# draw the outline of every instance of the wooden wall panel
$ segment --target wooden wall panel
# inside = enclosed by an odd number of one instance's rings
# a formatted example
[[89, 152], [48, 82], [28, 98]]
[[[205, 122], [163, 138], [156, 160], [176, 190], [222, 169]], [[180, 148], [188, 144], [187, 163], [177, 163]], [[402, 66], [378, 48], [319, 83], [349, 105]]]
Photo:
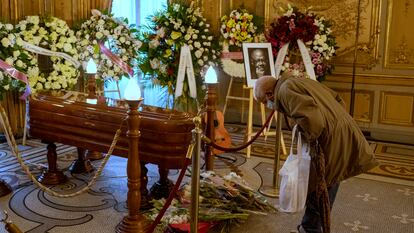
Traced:
[[414, 94], [410, 93], [405, 93], [387, 92], [383, 91], [385, 92], [381, 92], [380, 109], [380, 114], [379, 123], [386, 124], [398, 125], [409, 126], [414, 126], [414, 120], [413, 116], [414, 112]]
[[220, 21], [219, 20], [222, 14], [222, 9], [223, 1], [221, 0], [203, 0], [199, 5], [201, 4], [201, 9], [203, 13], [204, 17], [206, 17], [208, 22], [210, 23], [212, 32], [216, 35], [220, 35], [219, 34]]
[[25, 16], [34, 15], [41, 15], [45, 14], [45, 10], [46, 2], [43, 0], [17, 0], [19, 1], [14, 1], [16, 6], [17, 6], [17, 18], [20, 19], [24, 18]]
[[0, 0], [0, 21], [4, 22], [5, 21], [10, 21], [11, 17], [10, 15], [11, 11], [10, 6], [10, 0]]
[[[361, 122], [368, 123], [372, 122], [373, 118], [374, 93], [373, 91], [366, 91], [360, 90], [362, 91], [356, 91], [355, 96], [355, 100], [356, 104], [354, 110], [354, 119]], [[349, 112], [350, 108], [350, 90], [342, 89], [334, 89], [344, 100], [346, 104], [347, 111]]]
[[387, 22], [386, 45], [385, 66], [386, 68], [403, 69], [414, 69], [414, 33], [412, 23], [414, 20], [414, 9], [412, 0], [389, 0], [388, 3]]
[[223, 15], [226, 15], [230, 13], [230, 11], [239, 7], [243, 6], [251, 12], [259, 16], [263, 17], [265, 14], [265, 0], [200, 0], [196, 2], [202, 7], [203, 15], [207, 18], [211, 25], [212, 31], [214, 34], [219, 35], [220, 19]]
[[47, 10], [51, 15], [55, 16], [59, 16], [60, 19], [64, 20], [70, 25], [72, 25], [75, 19], [74, 16], [74, 5], [77, 5], [78, 1], [70, 0], [48, 0], [47, 3], [46, 7], [48, 8]]
[[91, 9], [98, 9], [102, 10], [107, 8], [109, 11], [113, 0], [0, 0], [1, 7], [0, 14], [0, 20], [8, 21], [15, 23], [29, 15], [51, 15], [65, 20], [71, 27], [73, 23], [79, 22], [90, 17], [91, 13]]

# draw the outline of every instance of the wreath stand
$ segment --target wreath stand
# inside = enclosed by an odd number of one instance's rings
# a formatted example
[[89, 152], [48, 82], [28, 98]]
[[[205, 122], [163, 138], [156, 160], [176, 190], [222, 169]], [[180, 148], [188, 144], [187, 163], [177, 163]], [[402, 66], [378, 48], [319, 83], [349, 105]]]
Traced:
[[[248, 87], [247, 85], [243, 85], [243, 90], [248, 90], [250, 96], [246, 97], [235, 96], [231, 95], [231, 92], [234, 78], [245, 78], [245, 76], [241, 77], [236, 77], [224, 72], [230, 76], [230, 80], [227, 91], [225, 101], [223, 108], [223, 114], [224, 116], [226, 111], [227, 105], [229, 100], [237, 100], [242, 101], [242, 112], [241, 116], [243, 122], [244, 114], [244, 101], [248, 101], [248, 112], [247, 127], [245, 137], [246, 137], [246, 141], [250, 141], [251, 137], [256, 133], [253, 133], [253, 111], [254, 106], [253, 87]], [[222, 59], [243, 60], [243, 56], [242, 52], [228, 52], [222, 54]], [[266, 122], [266, 113], [264, 104], [260, 102], [260, 106], [262, 125]], [[273, 135], [277, 136], [277, 132], [270, 132], [270, 128], [271, 124], [269, 124], [268, 128], [263, 131], [263, 136], [265, 136], [265, 141], [267, 138], [267, 136]], [[284, 156], [287, 154], [282, 132], [281, 132], [280, 141], [282, 148]], [[251, 150], [251, 146], [246, 147], [246, 157], [250, 159]], [[277, 124], [278, 114], [274, 114], [274, 118]]]

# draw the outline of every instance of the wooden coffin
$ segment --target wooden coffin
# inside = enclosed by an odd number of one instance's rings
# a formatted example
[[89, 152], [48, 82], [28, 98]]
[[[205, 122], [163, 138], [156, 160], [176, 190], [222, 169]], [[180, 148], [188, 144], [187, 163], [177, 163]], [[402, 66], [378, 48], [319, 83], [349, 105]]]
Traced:
[[[33, 94], [29, 102], [29, 136], [52, 142], [56, 142], [94, 151], [107, 152], [112, 141], [115, 133], [127, 115], [127, 104], [121, 101], [100, 98], [97, 104], [86, 103], [86, 96], [82, 93], [61, 93], [61, 97], [52, 96], [47, 94]], [[149, 106], [141, 105], [140, 110], [141, 121], [140, 126], [141, 136], [139, 140], [139, 153], [141, 162], [158, 164], [164, 168], [181, 168], [184, 162], [184, 158], [192, 138], [191, 131], [194, 127], [192, 116], [186, 113]], [[122, 127], [122, 133], [113, 154], [124, 157], [128, 157], [128, 141], [126, 137], [127, 125], [125, 121]]]

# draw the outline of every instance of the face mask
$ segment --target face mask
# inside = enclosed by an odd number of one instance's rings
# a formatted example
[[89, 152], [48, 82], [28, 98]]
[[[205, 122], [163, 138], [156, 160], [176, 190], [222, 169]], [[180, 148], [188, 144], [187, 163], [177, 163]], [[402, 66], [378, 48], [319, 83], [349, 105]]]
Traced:
[[268, 100], [266, 106], [268, 107], [266, 108], [273, 109], [274, 109], [274, 102], [270, 100]]

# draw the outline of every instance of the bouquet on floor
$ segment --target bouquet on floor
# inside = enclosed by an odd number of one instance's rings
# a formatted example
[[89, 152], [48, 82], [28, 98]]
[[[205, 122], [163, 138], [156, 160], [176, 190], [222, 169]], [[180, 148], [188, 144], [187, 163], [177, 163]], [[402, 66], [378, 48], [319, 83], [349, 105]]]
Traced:
[[[213, 172], [206, 172], [201, 175], [199, 199], [199, 221], [206, 225], [212, 226], [215, 225], [222, 228], [223, 232], [228, 232], [231, 225], [239, 223], [247, 219], [250, 214], [256, 214], [265, 215], [269, 212], [275, 212], [276, 210], [263, 196], [253, 189], [239, 176], [233, 172], [225, 176], [221, 176], [217, 175]], [[190, 218], [189, 211], [191, 200], [191, 189], [190, 185], [186, 184], [181, 189], [176, 200], [175, 199], [162, 219], [162, 224], [160, 224], [159, 230], [168, 227], [174, 229], [186, 229], [189, 225]], [[159, 211], [163, 207], [164, 200], [154, 200], [154, 207], [148, 215], [150, 219], [155, 219]]]
[[[140, 38], [144, 43], [140, 50], [142, 55], [139, 61], [139, 66], [145, 77], [150, 78], [155, 85], [159, 85], [168, 89], [168, 95], [173, 96], [175, 92], [180, 56], [181, 47], [186, 44], [190, 47], [196, 82], [198, 98], [200, 101], [204, 96], [204, 74], [210, 65], [217, 65], [219, 60], [220, 50], [218, 44], [213, 39], [213, 35], [210, 30], [210, 25], [207, 23], [200, 10], [194, 3], [188, 4], [183, 1], [176, 1], [175, 3], [167, 5], [165, 9], [152, 15], [150, 24], [143, 28]], [[185, 79], [183, 91], [183, 95], [179, 97], [178, 101], [185, 105], [191, 104], [190, 102], [188, 86]], [[182, 109], [175, 106], [173, 107], [184, 111], [186, 106]]]
[[316, 15], [307, 10], [303, 14], [298, 8], [288, 5], [287, 9], [281, 9], [284, 13], [272, 23], [266, 36], [268, 41], [272, 44], [273, 53], [276, 58], [283, 45], [290, 42], [287, 56], [282, 67], [282, 72], [289, 72], [296, 76], [305, 76], [306, 74], [303, 63], [301, 59], [296, 59], [301, 55], [296, 52], [299, 50], [296, 42], [299, 38], [305, 44], [310, 54], [311, 60], [317, 79], [320, 81], [324, 80], [325, 76], [331, 73], [333, 68], [331, 62], [332, 57], [334, 56], [337, 48], [335, 38], [332, 34], [331, 28], [332, 24], [330, 21], [322, 17]]

